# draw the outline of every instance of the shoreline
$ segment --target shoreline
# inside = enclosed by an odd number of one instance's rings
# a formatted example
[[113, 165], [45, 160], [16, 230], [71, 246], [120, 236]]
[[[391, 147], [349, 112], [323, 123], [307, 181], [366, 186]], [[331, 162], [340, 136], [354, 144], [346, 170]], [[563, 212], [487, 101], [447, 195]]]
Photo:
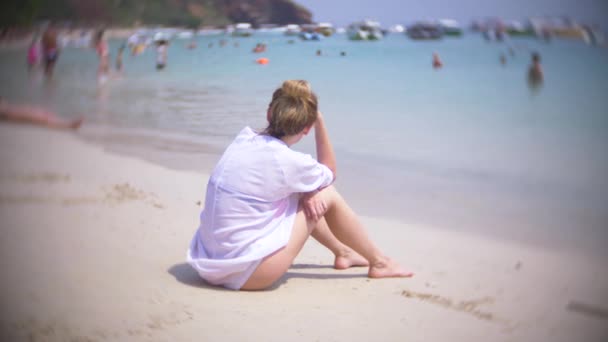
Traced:
[[[505, 214], [499, 216], [495, 213], [480, 217], [473, 217], [476, 212], [486, 213], [480, 205], [468, 208], [469, 214], [457, 221], [446, 219], [428, 219], [448, 213], [448, 217], [459, 218], [449, 210], [442, 212], [442, 208], [429, 209], [419, 205], [406, 204], [406, 208], [420, 208], [419, 212], [407, 215], [399, 209], [400, 196], [387, 188], [375, 186], [370, 192], [371, 185], [360, 185], [360, 179], [374, 179], [373, 170], [362, 169], [360, 164], [350, 159], [344, 161], [338, 160], [342, 170], [341, 177], [336, 184], [353, 208], [362, 215], [383, 218], [400, 224], [433, 227], [447, 232], [454, 231], [492, 240], [513, 242], [528, 245], [532, 248], [541, 248], [550, 251], [563, 251], [569, 254], [592, 258], [606, 257], [600, 238], [592, 246], [585, 235], [573, 236], [569, 231], [549, 230], [547, 223], [535, 217], [510, 217]], [[217, 141], [209, 142], [204, 139], [175, 132], [166, 132], [151, 130], [116, 129], [116, 127], [97, 128], [89, 131], [84, 127], [85, 133], [81, 132], [76, 136], [86, 143], [92, 143], [103, 148], [112, 153], [149, 162], [175, 171], [198, 172], [210, 172], [226, 146]], [[388, 205], [386, 209], [373, 199], [377, 192], [389, 197], [382, 199]], [[492, 203], [508, 203], [509, 198], [494, 199]], [[452, 201], [464, 209], [466, 204], [456, 199]], [[518, 225], [517, 231], [512, 230], [514, 223]], [[549, 240], [548, 235], [557, 235]]]
[[[460, 232], [404, 224], [380, 218], [361, 217], [374, 241], [387, 253], [417, 274], [411, 279], [368, 280], [365, 269], [333, 270], [331, 254], [314, 241], [309, 241], [288, 272], [273, 290], [262, 292], [235, 292], [207, 286], [185, 262], [186, 247], [196, 228], [207, 176], [200, 172], [177, 171], [138, 159], [111, 153], [72, 134], [35, 127], [1, 123], [0, 128], [0, 159], [3, 165], [0, 175], [0, 211], [2, 218], [0, 258], [5, 262], [5, 279], [1, 299], [4, 304], [0, 324], [0, 335], [12, 341], [33, 340], [61, 341], [75, 339], [128, 341], [153, 340], [240, 340], [255, 337], [260, 340], [277, 341], [287, 336], [296, 341], [324, 340], [367, 341], [372, 338], [388, 341], [414, 340], [491, 341], [585, 340], [600, 341], [608, 335], [602, 312], [608, 305], [608, 280], [603, 259], [590, 260], [558, 251], [551, 251], [506, 241], [489, 239]], [[265, 329], [267, 320], [273, 319], [275, 328]]]

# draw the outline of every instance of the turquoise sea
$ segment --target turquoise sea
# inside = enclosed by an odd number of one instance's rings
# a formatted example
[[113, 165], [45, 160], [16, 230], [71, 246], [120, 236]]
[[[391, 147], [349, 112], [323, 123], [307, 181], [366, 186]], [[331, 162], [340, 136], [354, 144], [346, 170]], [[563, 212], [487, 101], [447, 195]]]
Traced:
[[[360, 214], [514, 240], [581, 253], [608, 254], [608, 142], [608, 49], [585, 45], [582, 41], [554, 40], [549, 43], [531, 38], [515, 38], [507, 42], [488, 42], [472, 32], [461, 38], [419, 43], [397, 33], [376, 42], [354, 42], [339, 34], [316, 43], [276, 34], [257, 34], [246, 39], [223, 36], [199, 36], [197, 49], [186, 50], [187, 40], [173, 40], [168, 50], [168, 68], [158, 73], [155, 69], [155, 51], [151, 48], [135, 58], [124, 52], [124, 75], [99, 86], [96, 81], [97, 57], [92, 49], [65, 48], [61, 53], [53, 81], [44, 81], [40, 72], [27, 73], [25, 49], [0, 50], [0, 96], [11, 101], [45, 105], [69, 118], [83, 112], [87, 119], [78, 136], [111, 149], [175, 168], [206, 172], [232, 138], [246, 125], [263, 129], [266, 108], [273, 90], [285, 79], [307, 79], [318, 95], [339, 158], [337, 186]], [[525, 80], [532, 50], [540, 53], [546, 79], [541, 88], [531, 89]], [[440, 70], [431, 69], [431, 53], [438, 52], [445, 66]], [[308, 138], [294, 148], [313, 153], [313, 139]], [[258, 41], [268, 44], [266, 53], [255, 54], [251, 51]], [[110, 41], [113, 59], [122, 40]], [[270, 59], [269, 65], [258, 65], [253, 61], [261, 56]], [[498, 61], [501, 53], [508, 59], [504, 66]], [[228, 45], [219, 47], [219, 39], [227, 39]]]

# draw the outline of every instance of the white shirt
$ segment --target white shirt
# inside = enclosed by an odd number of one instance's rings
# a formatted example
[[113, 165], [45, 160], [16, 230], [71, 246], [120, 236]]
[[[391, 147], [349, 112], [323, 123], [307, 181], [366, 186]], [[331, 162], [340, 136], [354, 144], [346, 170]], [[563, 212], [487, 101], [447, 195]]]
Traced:
[[196, 269], [201, 277], [211, 284], [221, 285], [233, 289], [240, 289], [257, 267], [262, 259], [285, 246], [290, 237], [298, 207], [300, 193], [309, 192], [330, 185], [333, 180], [333, 173], [324, 165], [319, 163], [309, 155], [292, 150], [282, 141], [270, 136], [257, 134], [247, 126], [239, 134], [225, 152], [213, 171], [208, 183], [204, 209], [200, 215], [201, 223], [192, 241], [187, 257], [188, 262]]

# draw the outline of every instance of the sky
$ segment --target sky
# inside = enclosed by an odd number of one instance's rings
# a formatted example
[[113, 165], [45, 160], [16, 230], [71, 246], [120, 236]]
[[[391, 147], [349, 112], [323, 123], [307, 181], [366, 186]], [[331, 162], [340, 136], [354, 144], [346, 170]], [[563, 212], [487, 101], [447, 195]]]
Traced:
[[490, 16], [495, 17], [500, 17], [506, 20], [522, 20], [531, 16], [562, 16], [566, 15], [582, 23], [599, 25], [605, 31], [608, 27], [608, 0], [294, 0], [308, 9], [313, 13], [313, 22], [330, 22], [339, 27], [344, 27], [352, 22], [368, 18], [379, 21], [384, 28], [397, 24], [409, 24], [418, 20], [448, 18], [459, 20], [463, 26], [469, 26], [471, 20]]

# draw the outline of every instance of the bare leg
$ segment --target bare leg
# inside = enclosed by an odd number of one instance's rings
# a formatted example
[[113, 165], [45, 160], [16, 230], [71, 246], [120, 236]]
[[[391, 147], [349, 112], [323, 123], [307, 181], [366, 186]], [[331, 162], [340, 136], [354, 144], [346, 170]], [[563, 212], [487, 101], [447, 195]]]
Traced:
[[241, 288], [241, 290], [262, 290], [270, 286], [284, 274], [285, 274], [295, 258], [302, 248], [315, 226], [315, 222], [305, 219], [304, 211], [299, 208], [295, 220], [294, 225], [290, 239], [285, 247], [270, 255], [263, 259], [263, 260], [247, 281]]
[[[399, 277], [409, 277], [414, 274], [404, 270], [393, 260], [385, 256], [370, 239], [355, 214], [338, 193], [332, 185], [320, 192], [329, 208], [325, 215], [328, 224], [323, 224], [322, 220], [315, 222], [306, 219], [304, 212], [300, 207], [297, 212], [291, 236], [287, 246], [266, 257], [243, 286], [240, 290], [261, 290], [269, 287], [287, 271], [311, 234], [316, 227], [321, 227], [321, 231], [317, 236], [327, 243], [330, 249], [341, 247], [333, 239], [341, 241], [369, 261], [370, 267], [367, 275], [372, 278]], [[322, 230], [328, 226], [333, 234], [329, 235]]]
[[17, 122], [34, 124], [59, 129], [78, 129], [81, 125], [83, 121], [82, 117], [72, 120], [66, 120], [59, 117], [53, 113], [40, 108], [29, 106], [22, 106], [0, 105], [0, 109], [1, 117], [6, 120]]
[[56, 129], [78, 129], [81, 125], [83, 121], [82, 117], [72, 120], [66, 120], [59, 117], [53, 113], [37, 109], [29, 111], [24, 111], [21, 118], [26, 122], [43, 126]]
[[81, 125], [84, 119], [81, 116], [80, 118], [68, 121], [65, 120], [55, 116], [53, 116], [48, 119], [46, 123], [47, 126], [52, 128], [65, 129], [74, 129], [74, 130], [78, 129]]
[[355, 266], [369, 266], [369, 262], [367, 260], [352, 249], [341, 242], [334, 236], [327, 224], [326, 220], [322, 217], [317, 223], [316, 227], [311, 234], [317, 241], [326, 247], [335, 255], [334, 268], [337, 269], [346, 269]]
[[332, 185], [320, 192], [328, 206], [328, 210], [324, 216], [333, 234], [341, 241], [364, 257], [369, 261], [370, 265], [368, 276], [372, 278], [395, 277], [408, 277], [414, 274], [405, 270], [393, 260], [384, 255], [370, 239], [356, 215]]

